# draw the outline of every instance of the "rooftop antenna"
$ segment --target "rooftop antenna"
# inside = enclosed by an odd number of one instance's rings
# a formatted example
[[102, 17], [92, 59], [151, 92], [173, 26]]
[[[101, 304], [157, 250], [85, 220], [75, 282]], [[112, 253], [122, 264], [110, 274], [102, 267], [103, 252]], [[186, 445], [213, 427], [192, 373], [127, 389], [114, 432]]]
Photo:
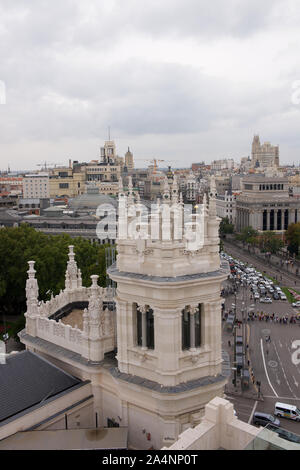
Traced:
[[110, 142], [110, 126], [108, 126], [108, 139]]

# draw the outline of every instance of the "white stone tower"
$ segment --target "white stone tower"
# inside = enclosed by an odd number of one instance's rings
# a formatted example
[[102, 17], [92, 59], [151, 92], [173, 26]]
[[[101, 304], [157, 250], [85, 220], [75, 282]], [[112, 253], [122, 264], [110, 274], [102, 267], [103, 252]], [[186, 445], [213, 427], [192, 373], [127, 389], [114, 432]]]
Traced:
[[[212, 178], [209, 203], [197, 208], [197, 214], [188, 213], [189, 219], [184, 221], [184, 209], [175, 177], [171, 190], [165, 184], [162, 201], [158, 201], [150, 216], [140, 203], [136, 204], [131, 193], [128, 199], [120, 186], [119, 197], [119, 226], [117, 263], [108, 270], [110, 278], [117, 282], [116, 306], [117, 310], [117, 351], [118, 368], [115, 374], [122, 384], [122, 399], [140, 408], [139, 415], [134, 413], [129, 422], [130, 441], [139, 446], [139, 437], [134, 435], [135, 419], [144, 420], [146, 429], [157, 434], [157, 440], [163, 445], [171, 444], [182, 430], [198, 422], [205, 404], [217, 395], [222, 396], [226, 378], [222, 375], [221, 332], [221, 307], [220, 292], [221, 284], [228, 274], [227, 264], [220, 265], [218, 228], [220, 219], [216, 217], [215, 184]], [[191, 241], [191, 232], [201, 232], [195, 243]]]

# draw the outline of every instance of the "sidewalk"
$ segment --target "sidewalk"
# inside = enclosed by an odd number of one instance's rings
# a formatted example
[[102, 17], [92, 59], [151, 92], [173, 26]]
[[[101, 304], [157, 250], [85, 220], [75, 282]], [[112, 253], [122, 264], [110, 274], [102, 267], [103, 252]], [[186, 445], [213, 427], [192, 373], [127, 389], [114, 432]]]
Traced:
[[[225, 325], [227, 321], [222, 321], [222, 345], [223, 367], [223, 373], [225, 372], [228, 377], [228, 381], [225, 387], [225, 394], [227, 393], [233, 395], [239, 396], [255, 400], [263, 401], [263, 397], [258, 398], [258, 390], [256, 385], [252, 381], [252, 375], [251, 360], [249, 354], [249, 350], [247, 350], [245, 361], [246, 363], [245, 367], [249, 369], [250, 375], [250, 379], [249, 388], [242, 390], [241, 385], [241, 380], [239, 375], [237, 375], [237, 381], [236, 386], [231, 382], [234, 378], [234, 372], [233, 367], [235, 366], [234, 361], [235, 361], [234, 354], [234, 333], [226, 331]], [[247, 324], [247, 333], [246, 344], [249, 344], [250, 334], [250, 328]], [[242, 326], [237, 329], [237, 335], [242, 335]], [[226, 300], [230, 303], [232, 299], [231, 295]], [[248, 368], [248, 359], [250, 363]], [[238, 313], [237, 316], [238, 319]]]

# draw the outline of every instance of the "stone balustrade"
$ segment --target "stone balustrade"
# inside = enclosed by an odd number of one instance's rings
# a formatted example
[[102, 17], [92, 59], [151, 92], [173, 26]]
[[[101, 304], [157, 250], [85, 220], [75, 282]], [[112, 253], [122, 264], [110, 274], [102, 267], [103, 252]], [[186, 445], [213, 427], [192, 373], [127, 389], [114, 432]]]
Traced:
[[83, 337], [83, 333], [80, 329], [71, 327], [71, 325], [63, 324], [61, 321], [57, 322], [53, 320], [46, 318], [39, 317], [36, 321], [37, 321], [36, 330], [36, 335], [40, 338], [44, 339], [52, 343], [63, 347], [67, 349], [78, 353], [85, 357], [85, 353], [83, 345], [84, 344]]

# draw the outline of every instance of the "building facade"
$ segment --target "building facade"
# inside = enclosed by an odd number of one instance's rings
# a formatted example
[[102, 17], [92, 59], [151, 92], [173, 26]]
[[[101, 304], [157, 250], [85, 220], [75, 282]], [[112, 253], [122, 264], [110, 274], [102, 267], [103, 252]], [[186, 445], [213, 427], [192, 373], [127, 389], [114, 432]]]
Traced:
[[[220, 285], [228, 276], [228, 263], [220, 262], [218, 232], [219, 220], [216, 215], [215, 187], [212, 180], [209, 203], [204, 199], [202, 216], [203, 240], [197, 249], [190, 249], [186, 235], [177, 237], [175, 228], [183, 224], [183, 205], [175, 177], [172, 186], [165, 184], [162, 202], [156, 214], [149, 214], [148, 224], [142, 223], [140, 234], [148, 232], [149, 238], [135, 237], [129, 229], [133, 213], [140, 210], [138, 195], [129, 187], [126, 195], [120, 183], [118, 230], [118, 261], [107, 270], [110, 278], [117, 283], [116, 296], [112, 298], [109, 290], [98, 287], [97, 276], [92, 276], [92, 285], [88, 288], [82, 286], [81, 273], [77, 266], [72, 246], [70, 248], [64, 290], [47, 302], [38, 302], [38, 282], [35, 277], [34, 262], [30, 261], [26, 291], [27, 299], [26, 328], [19, 335], [26, 348], [36, 352], [81, 380], [90, 380], [93, 397], [93, 413], [97, 413], [100, 426], [128, 426], [129, 446], [136, 448], [159, 448], [173, 444], [183, 430], [200, 422], [206, 404], [216, 396], [222, 396], [227, 377], [222, 374]], [[168, 238], [162, 226], [163, 214], [172, 208]], [[158, 231], [153, 239], [151, 218], [156, 216]], [[109, 309], [113, 300], [116, 308]], [[192, 217], [195, 224], [196, 213]]]
[[86, 180], [85, 167], [83, 166], [74, 171], [72, 167], [67, 167], [55, 168], [50, 171], [49, 181], [50, 191], [50, 197], [54, 198], [66, 196], [69, 198], [73, 198], [85, 192], [85, 178]]
[[236, 222], [236, 194], [230, 194], [226, 191], [224, 196], [222, 195], [218, 195], [216, 199], [216, 201], [217, 215], [222, 219], [227, 217], [228, 218], [230, 223], [235, 224]]
[[23, 199], [37, 199], [50, 198], [49, 174], [45, 172], [44, 173], [40, 172], [35, 174], [28, 174], [24, 176], [23, 181]]
[[260, 142], [259, 135], [255, 135], [253, 139], [252, 146], [252, 166], [261, 168], [274, 167], [279, 167], [279, 146], [272, 146], [269, 141], [262, 144]]
[[244, 228], [250, 226], [259, 231], [264, 231], [268, 230], [275, 231], [285, 231], [290, 223], [296, 223], [299, 219], [300, 202], [299, 198], [292, 197], [289, 192], [289, 188], [288, 179], [283, 177], [268, 178], [263, 175], [255, 175], [246, 177], [242, 181], [242, 193], [236, 197], [236, 228], [239, 232]]

